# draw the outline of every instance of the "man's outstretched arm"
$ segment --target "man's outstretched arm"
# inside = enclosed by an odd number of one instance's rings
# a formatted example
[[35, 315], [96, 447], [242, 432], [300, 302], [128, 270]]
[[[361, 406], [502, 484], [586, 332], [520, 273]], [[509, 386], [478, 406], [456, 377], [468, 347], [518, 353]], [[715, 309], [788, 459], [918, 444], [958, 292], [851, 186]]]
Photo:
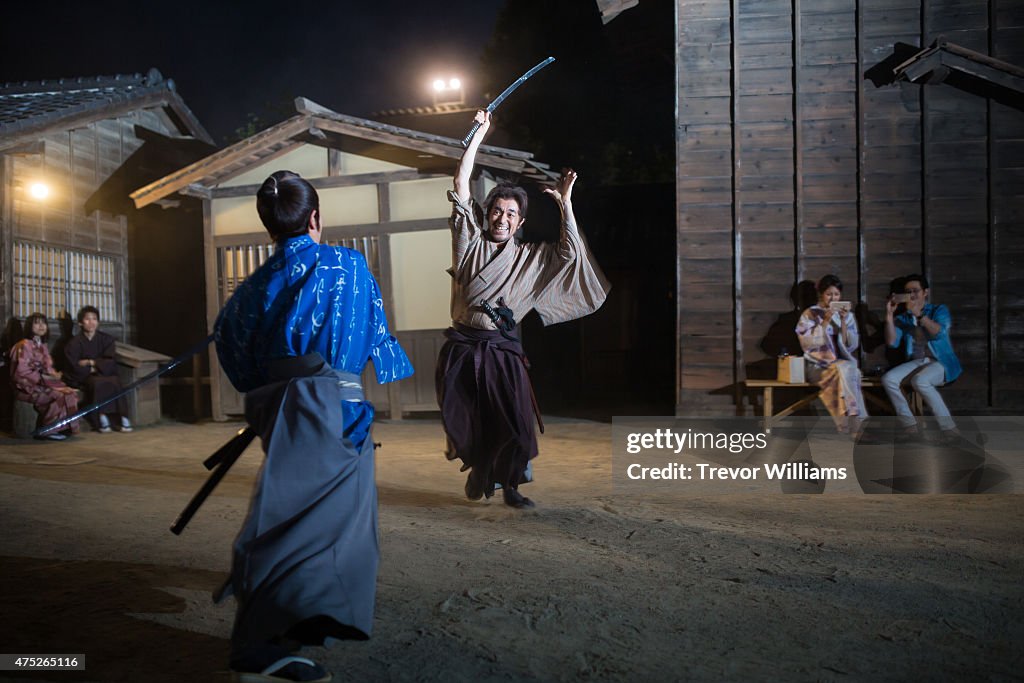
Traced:
[[458, 164], [454, 179], [454, 186], [455, 194], [464, 205], [470, 201], [470, 181], [475, 163], [475, 158], [479, 147], [490, 126], [491, 113], [479, 109], [473, 119], [481, 124], [473, 136]]
[[578, 175], [571, 169], [565, 169], [553, 188], [545, 188], [544, 192], [559, 204], [562, 215], [561, 235], [557, 246], [557, 260], [547, 260], [546, 271], [540, 283], [543, 289], [534, 306], [544, 325], [575, 319], [594, 312], [604, 303], [610, 288], [576, 223], [572, 205], [572, 190]]
[[562, 220], [559, 242], [559, 253], [562, 259], [566, 261], [572, 260], [576, 254], [575, 242], [579, 240], [578, 228], [573, 211], [571, 197], [574, 184], [577, 178], [576, 172], [571, 169], [565, 169], [554, 187], [542, 189], [545, 194], [553, 198], [560, 208]]

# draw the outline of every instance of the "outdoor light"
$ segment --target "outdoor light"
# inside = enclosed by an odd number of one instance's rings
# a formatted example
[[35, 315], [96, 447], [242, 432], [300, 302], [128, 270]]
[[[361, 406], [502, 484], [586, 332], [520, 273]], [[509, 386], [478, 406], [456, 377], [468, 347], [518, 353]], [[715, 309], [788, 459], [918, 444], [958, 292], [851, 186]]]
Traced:
[[50, 190], [46, 184], [42, 182], [34, 182], [29, 187], [29, 193], [31, 197], [42, 201], [48, 197]]
[[456, 77], [449, 77], [448, 79], [438, 78], [432, 81], [434, 93], [434, 104], [462, 104], [464, 100], [463, 85], [460, 78]]

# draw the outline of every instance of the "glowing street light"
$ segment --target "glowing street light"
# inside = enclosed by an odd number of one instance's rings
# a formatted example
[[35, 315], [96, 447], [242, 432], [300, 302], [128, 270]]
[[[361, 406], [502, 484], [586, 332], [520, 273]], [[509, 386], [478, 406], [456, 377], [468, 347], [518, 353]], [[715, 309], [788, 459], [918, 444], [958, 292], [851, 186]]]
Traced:
[[49, 186], [42, 182], [34, 182], [28, 187], [30, 196], [38, 200], [44, 200], [49, 196], [50, 190]]

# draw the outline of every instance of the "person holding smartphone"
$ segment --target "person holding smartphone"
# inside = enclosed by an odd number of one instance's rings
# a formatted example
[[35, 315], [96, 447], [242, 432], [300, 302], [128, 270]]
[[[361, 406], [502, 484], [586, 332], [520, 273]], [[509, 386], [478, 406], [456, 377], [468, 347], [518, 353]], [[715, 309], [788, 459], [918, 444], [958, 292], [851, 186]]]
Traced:
[[855, 353], [860, 344], [857, 324], [849, 301], [842, 301], [843, 284], [837, 276], [830, 274], [821, 278], [817, 284], [818, 302], [804, 311], [795, 329], [804, 353], [808, 380], [821, 388], [820, 396], [840, 432], [856, 432], [860, 421], [867, 416], [861, 386], [861, 375]]
[[[891, 296], [887, 303], [885, 326], [886, 343], [891, 348], [902, 350], [905, 361], [888, 371], [882, 379], [885, 390], [907, 435], [918, 433], [916, 421], [900, 386], [907, 381], [930, 408], [946, 438], [956, 437], [956, 425], [937, 388], [955, 380], [963, 371], [952, 346], [949, 332], [952, 322], [948, 306], [928, 303], [929, 287], [927, 278], [919, 273], [906, 276], [904, 287], [904, 297]], [[904, 303], [905, 311], [896, 314], [900, 303]]]

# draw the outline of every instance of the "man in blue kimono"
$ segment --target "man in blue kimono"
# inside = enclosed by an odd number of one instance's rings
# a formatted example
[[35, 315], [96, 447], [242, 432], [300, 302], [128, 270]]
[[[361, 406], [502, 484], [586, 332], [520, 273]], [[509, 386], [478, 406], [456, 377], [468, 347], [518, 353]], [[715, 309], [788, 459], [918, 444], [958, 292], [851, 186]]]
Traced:
[[239, 287], [218, 316], [214, 331], [219, 360], [235, 388], [246, 393], [246, 419], [260, 435], [266, 456], [246, 521], [234, 544], [230, 591], [239, 601], [232, 637], [231, 667], [242, 681], [327, 681], [331, 676], [314, 661], [292, 655], [302, 645], [321, 645], [329, 638], [368, 638], [371, 633], [378, 559], [376, 495], [371, 428], [374, 410], [363, 394], [359, 374], [372, 358], [379, 383], [400, 380], [414, 372], [406, 354], [388, 330], [380, 290], [360, 252], [321, 244], [322, 227], [316, 190], [296, 174], [279, 170], [265, 181], [257, 196], [257, 209], [275, 244], [274, 254]]

